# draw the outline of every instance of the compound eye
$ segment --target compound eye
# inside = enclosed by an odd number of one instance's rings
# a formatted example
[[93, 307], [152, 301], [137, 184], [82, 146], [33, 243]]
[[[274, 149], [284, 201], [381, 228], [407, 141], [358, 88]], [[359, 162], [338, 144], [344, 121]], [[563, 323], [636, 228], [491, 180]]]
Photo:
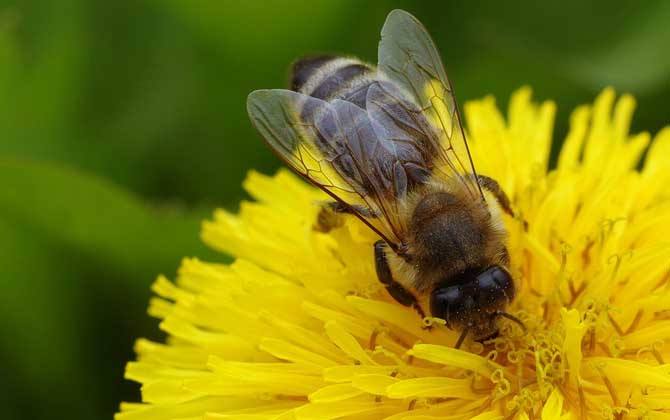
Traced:
[[463, 291], [459, 285], [453, 285], [436, 289], [431, 293], [430, 306], [432, 316], [444, 319], [448, 325], [459, 322], [464, 314], [464, 295]]
[[491, 266], [477, 276], [477, 280], [478, 288], [482, 296], [481, 297], [490, 304], [506, 299], [510, 303], [514, 297], [515, 291], [514, 284], [510, 274], [506, 270], [499, 266]]

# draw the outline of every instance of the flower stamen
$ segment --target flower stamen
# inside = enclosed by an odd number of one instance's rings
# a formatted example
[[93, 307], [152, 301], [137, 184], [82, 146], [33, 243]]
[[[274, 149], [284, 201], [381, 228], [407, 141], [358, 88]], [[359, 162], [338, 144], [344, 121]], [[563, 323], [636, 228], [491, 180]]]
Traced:
[[643, 314], [643, 310], [639, 309], [636, 313], [636, 314], [633, 320], [623, 335], [627, 335], [633, 332], [638, 326], [642, 318]]
[[587, 286], [587, 282], [582, 282], [578, 288], [575, 288], [573, 281], [570, 278], [568, 281], [568, 285], [571, 296], [569, 301], [565, 306], [569, 308], [573, 307], [576, 301], [582, 293], [586, 290]]
[[605, 385], [612, 399], [614, 407], [620, 407], [620, 402], [616, 393], [615, 387], [607, 376], [604, 372], [602, 366], [596, 366], [596, 369], [601, 379]]
[[372, 332], [369, 339], [368, 349], [373, 351], [376, 347], [376, 342], [378, 335], [382, 333], [382, 329], [379, 327], [375, 327]]
[[624, 336], [625, 334], [623, 330], [620, 326], [614, 319], [609, 312], [607, 314], [609, 322], [610, 322], [619, 336]]
[[650, 353], [655, 359], [659, 365], [665, 365], [664, 359], [661, 353], [661, 349], [664, 347], [664, 342], [659, 340], [659, 341], [655, 342], [650, 346], [643, 347], [637, 350], [636, 355], [639, 359], [645, 353]]
[[579, 406], [580, 420], [587, 420], [587, 408], [585, 395], [583, 387], [580, 380], [578, 380], [577, 386], [578, 390], [579, 402]]
[[409, 402], [408, 406], [407, 411], [411, 411], [414, 410], [417, 402], [417, 399], [413, 399]]

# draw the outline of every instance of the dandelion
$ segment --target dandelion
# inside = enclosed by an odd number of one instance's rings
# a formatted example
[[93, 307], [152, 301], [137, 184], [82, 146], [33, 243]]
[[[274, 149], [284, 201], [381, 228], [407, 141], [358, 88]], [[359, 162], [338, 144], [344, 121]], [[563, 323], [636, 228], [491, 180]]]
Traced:
[[371, 249], [376, 236], [353, 216], [327, 234], [313, 229], [324, 195], [284, 170], [271, 177], [252, 172], [243, 185], [255, 201], [242, 203], [239, 215], [220, 210], [203, 225], [202, 237], [208, 245], [237, 258], [229, 265], [185, 259], [175, 283], [159, 276], [149, 310], [168, 337], [164, 344], [141, 339], [136, 344], [137, 360], [128, 364], [125, 377], [142, 384], [142, 403], [124, 403], [115, 419], [401, 419], [670, 418], [670, 325], [670, 127], [655, 136], [628, 133], [635, 102], [629, 95], [616, 99], [614, 91], [607, 88], [592, 105], [576, 108], [554, 170], [548, 170], [555, 108], [553, 103], [534, 104], [527, 87], [513, 94], [506, 120], [490, 97], [466, 104], [465, 114], [471, 150], [479, 171], [496, 177], [526, 224], [507, 217], [511, 267], [519, 292], [509, 311], [522, 320], [528, 331], [502, 321], [502, 335], [483, 344], [468, 340], [460, 349], [453, 348], [459, 334], [440, 325], [426, 330], [415, 312], [394, 302], [376, 280]]

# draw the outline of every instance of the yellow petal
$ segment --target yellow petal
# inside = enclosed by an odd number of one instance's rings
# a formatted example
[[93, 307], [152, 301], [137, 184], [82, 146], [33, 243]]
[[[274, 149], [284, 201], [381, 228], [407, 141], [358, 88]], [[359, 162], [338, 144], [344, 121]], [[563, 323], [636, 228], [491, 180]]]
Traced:
[[389, 386], [386, 390], [387, 395], [392, 398], [413, 398], [417, 397], [428, 398], [440, 398], [448, 395], [455, 398], [472, 399], [480, 398], [480, 396], [474, 394], [471, 389], [471, 381], [467, 379], [456, 379], [444, 377], [422, 377], [403, 380], [397, 382]]
[[559, 390], [555, 388], [549, 396], [543, 407], [541, 416], [542, 420], [559, 420], [562, 418], [563, 402], [564, 399], [562, 395]]
[[428, 344], [417, 344], [407, 353], [417, 358], [452, 367], [456, 367], [476, 372], [487, 376], [491, 374], [497, 365], [482, 357], [462, 350], [444, 346]]

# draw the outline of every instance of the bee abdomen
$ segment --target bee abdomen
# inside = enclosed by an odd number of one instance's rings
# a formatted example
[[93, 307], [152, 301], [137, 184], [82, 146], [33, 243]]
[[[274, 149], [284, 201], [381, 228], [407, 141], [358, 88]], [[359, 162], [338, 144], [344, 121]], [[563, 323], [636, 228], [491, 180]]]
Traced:
[[372, 67], [356, 59], [323, 55], [304, 58], [294, 63], [292, 70], [291, 86], [292, 90], [320, 99], [328, 101], [337, 98], [348, 100], [355, 103], [360, 101], [351, 100], [357, 97], [356, 93], [360, 91], [365, 92], [373, 79], [374, 71]]
[[294, 62], [291, 69], [291, 90], [298, 92], [302, 92], [301, 89], [314, 74], [320, 68], [325, 64], [337, 58], [337, 57], [329, 55], [321, 55], [315, 56], [305, 57]]
[[[315, 143], [326, 156], [330, 156], [331, 163], [341, 177], [356, 188], [358, 194], [365, 196], [372, 192], [379, 194], [380, 185], [393, 184], [392, 193], [400, 198], [429, 179], [431, 166], [430, 159], [434, 154], [424, 134], [408, 126], [406, 136], [410, 136], [417, 144], [401, 145], [392, 138], [381, 136], [375, 130], [372, 123], [373, 116], [368, 115], [358, 118], [347, 116], [344, 108], [339, 108], [342, 115], [335, 119], [328, 112], [322, 113], [322, 103], [318, 101], [309, 101], [301, 104], [300, 117], [305, 123], [319, 127], [315, 132]], [[357, 59], [331, 56], [314, 56], [299, 60], [293, 64], [291, 86], [293, 90], [310, 97], [331, 103], [336, 99], [348, 102], [363, 110], [367, 110], [368, 94], [374, 85], [385, 88], [376, 91], [380, 101], [385, 100], [385, 110], [402, 116], [413, 110], [416, 119], [422, 118], [418, 110], [410, 102], [402, 102], [393, 97], [382, 97], [380, 90], [395, 91], [394, 83], [379, 75], [376, 68]], [[364, 164], [378, 170], [378, 174], [362, 176], [357, 166]], [[374, 156], [365, 155], [371, 150], [375, 150]], [[402, 126], [395, 129], [402, 130]]]

